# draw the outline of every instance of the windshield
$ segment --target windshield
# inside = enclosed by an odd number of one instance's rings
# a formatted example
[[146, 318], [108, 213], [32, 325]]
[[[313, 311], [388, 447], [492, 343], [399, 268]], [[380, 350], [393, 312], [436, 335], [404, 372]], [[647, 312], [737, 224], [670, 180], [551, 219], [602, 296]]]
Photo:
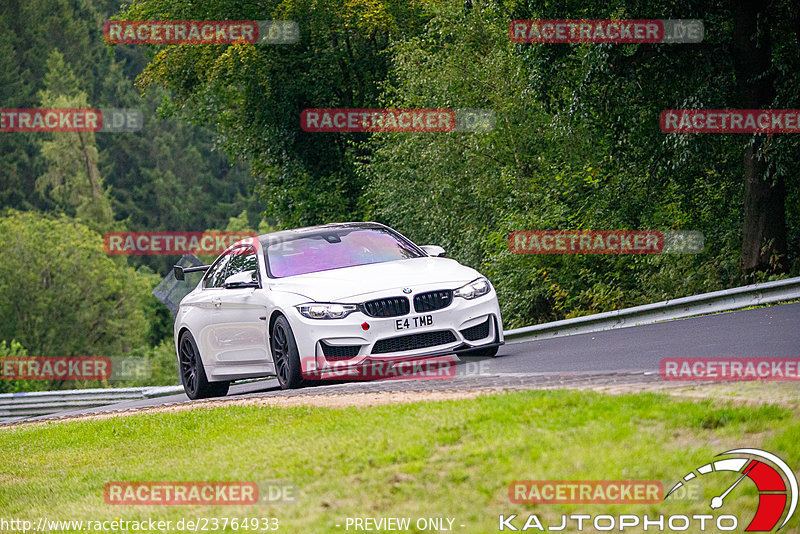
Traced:
[[270, 277], [278, 278], [354, 266], [399, 260], [423, 256], [422, 252], [411, 243], [385, 229], [380, 228], [358, 229], [343, 229], [322, 230], [318, 233], [269, 245], [265, 250], [265, 257]]

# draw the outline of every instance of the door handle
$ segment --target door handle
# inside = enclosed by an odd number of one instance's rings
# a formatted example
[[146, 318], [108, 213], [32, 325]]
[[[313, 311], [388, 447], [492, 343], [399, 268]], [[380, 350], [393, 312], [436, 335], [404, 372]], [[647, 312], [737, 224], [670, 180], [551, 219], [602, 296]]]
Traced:
[[222, 302], [221, 299], [217, 298], [213, 298], [211, 301], [214, 305], [214, 306], [218, 308], [220, 307]]

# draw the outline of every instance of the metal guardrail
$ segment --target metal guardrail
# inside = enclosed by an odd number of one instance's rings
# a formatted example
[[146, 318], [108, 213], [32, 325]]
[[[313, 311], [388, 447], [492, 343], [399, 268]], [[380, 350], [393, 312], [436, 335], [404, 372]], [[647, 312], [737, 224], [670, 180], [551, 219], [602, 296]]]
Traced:
[[[618, 328], [628, 327], [693, 316], [733, 310], [751, 306], [800, 298], [800, 277], [789, 279], [740, 287], [619, 310], [504, 331], [505, 339], [511, 343], [541, 339], [546, 339]], [[115, 388], [0, 394], [0, 424], [24, 420], [31, 417], [51, 414], [73, 409], [103, 406], [120, 402], [181, 393], [183, 389], [179, 386]]]
[[162, 387], [100, 388], [92, 389], [10, 393], [0, 394], [0, 424], [23, 420], [32, 417], [51, 414], [72, 409], [99, 407], [129, 400], [137, 400], [174, 394], [183, 392], [183, 388], [179, 386], [164, 386]]
[[508, 330], [504, 332], [506, 340], [511, 343], [559, 337], [641, 325], [693, 316], [729, 311], [757, 305], [796, 299], [800, 298], [800, 277], [750, 285], [681, 298], [603, 313]]

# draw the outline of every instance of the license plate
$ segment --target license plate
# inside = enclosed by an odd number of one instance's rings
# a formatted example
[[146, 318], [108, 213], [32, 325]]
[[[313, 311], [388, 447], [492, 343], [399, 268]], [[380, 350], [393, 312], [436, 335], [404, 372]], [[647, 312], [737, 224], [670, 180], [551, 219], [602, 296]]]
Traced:
[[433, 325], [433, 319], [432, 315], [420, 315], [422, 316], [417, 316], [400, 319], [395, 320], [395, 328], [397, 331], [417, 328]]

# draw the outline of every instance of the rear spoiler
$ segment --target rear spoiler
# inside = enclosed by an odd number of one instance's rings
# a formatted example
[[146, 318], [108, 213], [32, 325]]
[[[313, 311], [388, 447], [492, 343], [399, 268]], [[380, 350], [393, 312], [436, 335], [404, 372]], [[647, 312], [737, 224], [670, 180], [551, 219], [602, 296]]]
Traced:
[[203, 271], [207, 270], [212, 266], [208, 265], [204, 265], [192, 267], [183, 267], [179, 265], [173, 265], [173, 273], [176, 279], [181, 281], [185, 280], [185, 273]]

